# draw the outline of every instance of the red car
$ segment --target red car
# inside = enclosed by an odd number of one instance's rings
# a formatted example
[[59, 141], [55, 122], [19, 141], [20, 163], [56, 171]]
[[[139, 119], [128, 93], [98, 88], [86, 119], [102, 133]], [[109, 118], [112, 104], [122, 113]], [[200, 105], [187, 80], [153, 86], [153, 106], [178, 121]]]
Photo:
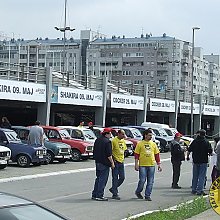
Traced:
[[71, 146], [71, 150], [72, 156], [71, 160], [75, 161], [79, 161], [82, 159], [84, 160], [89, 158], [89, 157], [93, 156], [93, 146], [91, 143], [81, 140], [71, 138], [71, 137], [67, 131], [66, 129], [56, 127], [52, 126], [42, 126], [46, 135], [50, 141], [59, 142], [65, 143]]

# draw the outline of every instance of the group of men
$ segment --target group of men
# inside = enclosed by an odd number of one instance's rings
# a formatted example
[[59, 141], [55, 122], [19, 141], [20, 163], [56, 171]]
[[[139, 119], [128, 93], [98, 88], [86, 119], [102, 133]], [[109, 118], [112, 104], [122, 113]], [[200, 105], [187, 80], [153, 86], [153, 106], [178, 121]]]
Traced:
[[[112, 171], [112, 186], [109, 190], [112, 194], [112, 199], [120, 200], [119, 196], [118, 191], [119, 186], [123, 183], [125, 178], [124, 163], [124, 152], [127, 148], [124, 138], [125, 136], [125, 132], [122, 128], [118, 131], [118, 135], [110, 142], [111, 132], [111, 128], [105, 128], [102, 133], [102, 136], [95, 141], [94, 148], [94, 157], [96, 165], [96, 178], [93, 191], [92, 192], [92, 199], [99, 201], [106, 201], [109, 199], [104, 196], [104, 190], [108, 180], [110, 167], [111, 167]], [[160, 164], [160, 157], [159, 150], [156, 144], [151, 140], [153, 135], [152, 131], [149, 129], [143, 132], [143, 140], [138, 143], [135, 149], [134, 156], [135, 154], [135, 170], [139, 172], [139, 180], [137, 188], [135, 192], [138, 199], [143, 199], [145, 197], [145, 200], [151, 201], [151, 194], [153, 186], [154, 180], [155, 166], [156, 162], [158, 166], [158, 171], [162, 171]], [[143, 197], [141, 193], [143, 190], [146, 181], [147, 179], [147, 184], [144, 197]]]
[[[93, 191], [92, 192], [92, 199], [98, 201], [108, 201], [108, 198], [104, 197], [104, 191], [108, 180], [110, 168], [112, 169], [112, 186], [109, 190], [112, 194], [112, 199], [120, 200], [118, 189], [125, 179], [124, 162], [124, 152], [126, 149], [126, 144], [124, 140], [125, 134], [124, 130], [120, 129], [117, 136], [110, 141], [111, 133], [111, 128], [105, 128], [102, 133], [102, 136], [95, 141], [94, 148], [94, 156], [96, 167], [96, 177]], [[176, 189], [182, 189], [178, 184], [180, 175], [181, 164], [185, 159], [189, 160], [190, 154], [192, 153], [193, 168], [192, 187], [191, 194], [201, 195], [205, 195], [204, 188], [208, 163], [208, 158], [212, 153], [212, 149], [211, 145], [205, 137], [206, 133], [204, 129], [197, 132], [197, 137], [192, 142], [187, 150], [187, 156], [185, 156], [185, 149], [179, 144], [182, 136], [180, 133], [176, 133], [174, 139], [171, 143], [171, 160], [173, 171], [173, 175], [171, 188]], [[148, 129], [143, 132], [143, 139], [139, 141], [134, 151], [135, 163], [135, 170], [139, 172], [139, 179], [135, 194], [138, 199], [144, 199], [147, 201], [152, 201], [151, 196], [154, 180], [155, 168], [157, 163], [157, 171], [162, 171], [160, 160], [160, 153], [158, 147], [152, 140], [153, 133], [151, 129]], [[144, 187], [146, 180], [147, 182], [143, 197], [142, 193]]]

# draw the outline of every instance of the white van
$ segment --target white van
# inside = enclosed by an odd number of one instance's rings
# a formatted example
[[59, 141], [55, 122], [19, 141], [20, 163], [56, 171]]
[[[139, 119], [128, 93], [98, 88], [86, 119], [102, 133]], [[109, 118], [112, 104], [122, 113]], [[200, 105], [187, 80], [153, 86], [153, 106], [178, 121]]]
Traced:
[[141, 125], [141, 126], [151, 128], [170, 128], [169, 125], [165, 124], [156, 123], [148, 122], [143, 122]]

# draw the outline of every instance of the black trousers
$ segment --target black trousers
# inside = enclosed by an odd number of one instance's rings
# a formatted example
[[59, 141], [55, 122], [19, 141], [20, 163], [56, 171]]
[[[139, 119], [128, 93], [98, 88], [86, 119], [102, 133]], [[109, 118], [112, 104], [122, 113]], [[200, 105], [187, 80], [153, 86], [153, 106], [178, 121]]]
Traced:
[[174, 187], [178, 185], [180, 175], [181, 161], [172, 161], [173, 171], [173, 179], [172, 186]]

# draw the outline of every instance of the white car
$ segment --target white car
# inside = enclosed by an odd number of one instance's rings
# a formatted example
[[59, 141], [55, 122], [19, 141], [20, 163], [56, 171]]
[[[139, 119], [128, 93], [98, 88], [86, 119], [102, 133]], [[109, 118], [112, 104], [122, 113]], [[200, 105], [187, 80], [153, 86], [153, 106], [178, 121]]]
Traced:
[[92, 130], [84, 127], [68, 126], [59, 126], [57, 127], [63, 128], [67, 130], [71, 137], [71, 138], [83, 140], [94, 144], [94, 143], [97, 138]]
[[2, 146], [0, 144], [0, 169], [2, 169], [6, 168], [6, 167], [11, 156], [11, 151], [8, 147]]

